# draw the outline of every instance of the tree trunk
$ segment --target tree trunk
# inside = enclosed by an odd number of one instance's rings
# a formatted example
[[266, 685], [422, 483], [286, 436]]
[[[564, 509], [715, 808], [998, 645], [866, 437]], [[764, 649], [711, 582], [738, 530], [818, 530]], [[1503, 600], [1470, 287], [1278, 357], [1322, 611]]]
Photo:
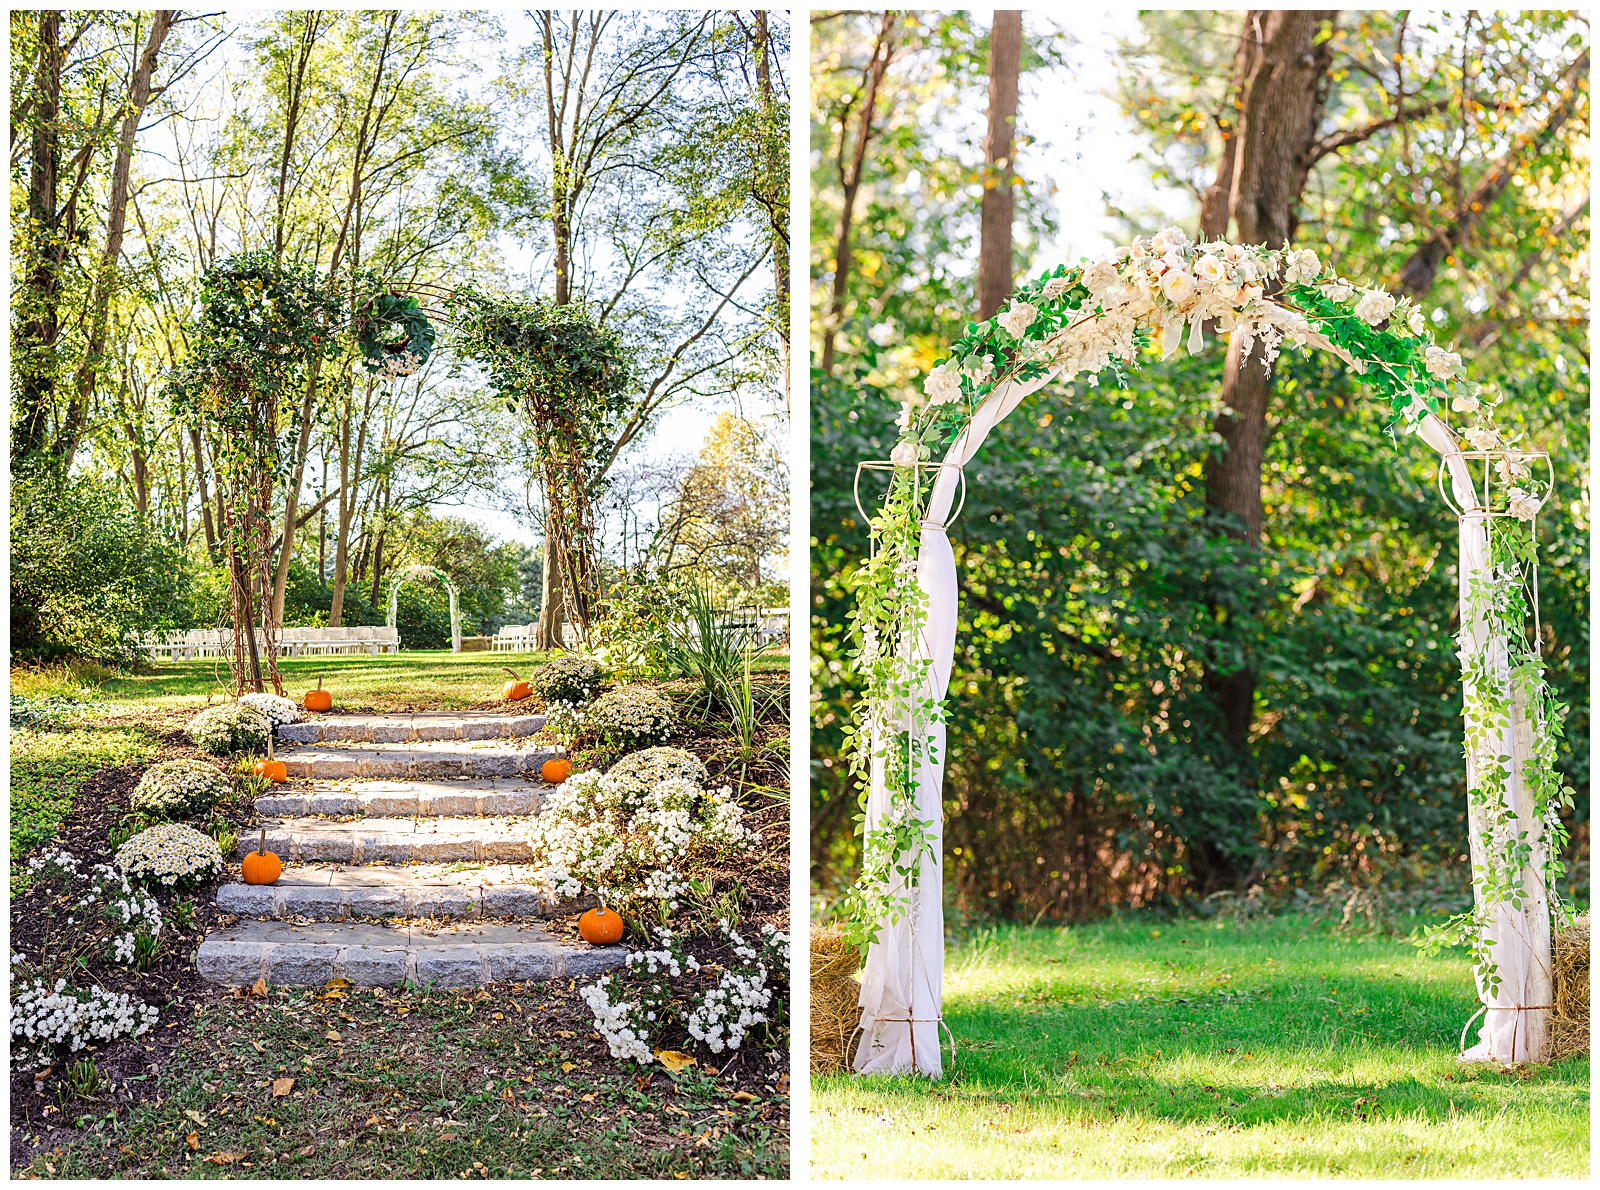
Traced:
[[1012, 179], [1015, 175], [1013, 152], [1022, 39], [1020, 10], [998, 10], [994, 13], [990, 37], [987, 130], [983, 146], [985, 161], [981, 207], [981, 230], [978, 282], [979, 321], [994, 316], [1013, 288], [1014, 268], [1012, 242], [1014, 199]]
[[[1218, 174], [1229, 173], [1228, 211], [1238, 243], [1279, 246], [1293, 239], [1298, 225], [1298, 206], [1311, 163], [1311, 150], [1322, 114], [1331, 57], [1331, 42], [1317, 34], [1338, 15], [1330, 11], [1254, 11], [1246, 14], [1236, 61], [1238, 126]], [[1254, 550], [1260, 547], [1263, 528], [1261, 475], [1272, 381], [1257, 352], [1245, 361], [1237, 337], [1230, 344], [1223, 377], [1222, 408], [1214, 424], [1223, 446], [1205, 461], [1205, 488], [1208, 511], [1224, 520], [1224, 531]], [[1208, 665], [1203, 683], [1218, 709], [1223, 744], [1246, 784], [1253, 781], [1248, 772], [1256, 679], [1249, 661], [1226, 673]], [[1214, 889], [1237, 878], [1231, 856], [1208, 840], [1189, 840], [1197, 883]], [[1236, 617], [1249, 597], [1228, 599]], [[1214, 207], [1207, 215], [1216, 230], [1220, 217]]]
[[[774, 256], [774, 293], [786, 413], [791, 407], [790, 246], [787, 224], [787, 203], [773, 202], [769, 207], [772, 219], [772, 248]], [[774, 114], [774, 102], [770, 66], [770, 38], [766, 10], [755, 10], [754, 15], [758, 99], [764, 116], [771, 120]], [[787, 167], [787, 154], [781, 159], [768, 162], [774, 184]]]
[[843, 121], [838, 156], [843, 201], [836, 243], [835, 265], [830, 310], [824, 322], [820, 366], [825, 373], [831, 373], [834, 367], [835, 341], [842, 320], [851, 260], [850, 237], [856, 200], [861, 183], [866, 150], [873, 131], [878, 92], [893, 55], [893, 28], [897, 13], [887, 10], [883, 15], [873, 55], [866, 69], [864, 91], [859, 118], [857, 137], [849, 168], [844, 165], [848, 120]]
[[351, 422], [354, 413], [353, 400], [347, 407], [346, 417], [341, 428], [340, 455], [340, 473], [341, 479], [339, 525], [335, 556], [334, 589], [329, 621], [331, 627], [341, 627], [344, 595], [349, 575], [349, 534], [357, 504], [356, 485], [359, 481], [363, 456], [367, 419], [370, 414], [371, 394], [374, 382], [368, 380], [361, 423], [357, 432], [353, 461], [350, 452]]
[[562, 624], [565, 617], [565, 600], [561, 579], [561, 561], [558, 554], [559, 548], [547, 527], [544, 545], [544, 561], [541, 588], [541, 605], [535, 644], [538, 650], [564, 647]]
[[216, 529], [212, 516], [209, 496], [207, 488], [204, 458], [199, 429], [192, 425], [188, 430], [194, 455], [196, 470], [196, 479], [208, 557], [215, 561], [218, 555]]
[[98, 272], [92, 282], [90, 323], [84, 358], [76, 378], [76, 392], [61, 430], [58, 453], [68, 460], [75, 454], [88, 417], [105, 351], [109, 308], [124, 237], [132, 158], [139, 121], [152, 96], [152, 80], [160, 50], [172, 26], [175, 10], [158, 10], [130, 81], [128, 99], [118, 137], [107, 216], [107, 232]]
[[59, 42], [60, 13], [50, 9], [39, 13], [39, 59], [35, 74], [35, 106], [30, 148], [28, 214], [30, 224], [28, 281], [20, 297], [25, 304], [21, 333], [13, 340], [18, 414], [13, 444], [14, 460], [45, 449], [54, 400], [55, 348], [59, 333], [59, 247], [56, 241], [58, 210], [60, 86], [65, 54]]

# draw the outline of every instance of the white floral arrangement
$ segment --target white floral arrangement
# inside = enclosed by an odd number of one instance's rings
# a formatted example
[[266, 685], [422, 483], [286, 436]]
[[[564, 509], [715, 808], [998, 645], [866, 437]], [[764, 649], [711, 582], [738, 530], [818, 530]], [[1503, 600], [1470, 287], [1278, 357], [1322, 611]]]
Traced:
[[662, 746], [649, 748], [627, 754], [613, 764], [607, 774], [613, 781], [626, 782], [630, 789], [642, 794], [661, 781], [673, 778], [685, 780], [702, 787], [709, 783], [709, 774], [703, 762], [687, 750], [675, 747]]
[[237, 702], [205, 708], [191, 720], [186, 730], [193, 743], [203, 751], [220, 756], [236, 752], [264, 749], [272, 726], [266, 715], [250, 706]]
[[648, 1063], [655, 1060], [649, 1042], [649, 1031], [636, 1020], [644, 1013], [640, 1002], [623, 999], [612, 1001], [613, 980], [611, 976], [602, 976], [597, 982], [580, 989], [579, 994], [592, 1013], [594, 1027], [604, 1039], [613, 1058]]
[[157, 883], [168, 886], [201, 882], [222, 872], [224, 864], [219, 844], [209, 836], [191, 827], [176, 823], [162, 823], [136, 834], [119, 848], [115, 857], [116, 864], [132, 881], [143, 884]]
[[641, 898], [669, 901], [687, 889], [677, 872], [682, 862], [696, 855], [755, 848], [761, 836], [743, 823], [743, 811], [727, 787], [710, 791], [680, 777], [668, 777], [642, 789], [634, 780], [592, 770], [573, 775], [547, 797], [539, 813], [524, 826], [544, 882], [558, 896], [571, 897], [591, 888], [615, 905]]
[[[159, 1010], [124, 993], [113, 993], [98, 987], [83, 989], [70, 988], [64, 978], [57, 978], [53, 987], [38, 977], [13, 981], [10, 992], [11, 1049], [13, 1066], [21, 1066], [40, 1060], [61, 1047], [74, 1054], [91, 1044], [108, 1042], [124, 1036], [138, 1037], [148, 1031], [159, 1020]], [[18, 971], [17, 956], [13, 956], [12, 971]]]
[[612, 690], [600, 696], [589, 708], [586, 714], [586, 725], [589, 730], [604, 740], [632, 748], [658, 743], [671, 734], [676, 725], [676, 715], [671, 702], [658, 692], [647, 687], [629, 686]]
[[544, 732], [551, 738], [566, 747], [572, 746], [585, 731], [586, 720], [583, 707], [567, 700], [556, 699], [547, 702]]
[[274, 728], [296, 722], [299, 717], [299, 708], [290, 698], [264, 692], [243, 695], [238, 700], [239, 704], [250, 707], [265, 716]]
[[155, 765], [143, 774], [131, 797], [131, 809], [153, 817], [172, 820], [206, 812], [223, 800], [231, 791], [231, 784], [226, 776], [201, 759], [181, 758]]
[[718, 984], [707, 991], [686, 1021], [689, 1033], [714, 1053], [738, 1049], [751, 1029], [770, 1020], [765, 1011], [771, 1004], [774, 992], [767, 985], [768, 977], [778, 973], [787, 974], [789, 967], [789, 938], [770, 925], [762, 926], [759, 946], [750, 946], [726, 920], [718, 922], [741, 962], [739, 966], [725, 969]]

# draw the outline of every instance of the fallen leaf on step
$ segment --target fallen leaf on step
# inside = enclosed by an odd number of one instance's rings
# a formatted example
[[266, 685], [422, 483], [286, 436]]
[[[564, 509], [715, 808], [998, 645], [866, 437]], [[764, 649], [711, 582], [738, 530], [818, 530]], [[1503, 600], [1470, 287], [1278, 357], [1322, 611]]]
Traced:
[[272, 1093], [274, 1098], [287, 1097], [292, 1091], [296, 1081], [292, 1076], [274, 1079], [272, 1086]]
[[337, 1042], [342, 1040], [340, 1033], [335, 1030], [330, 1030], [325, 1034], [325, 1039], [330, 1041]]
[[261, 977], [250, 987], [250, 993], [256, 996], [266, 996], [268, 993], [268, 986], [264, 977]]
[[569, 1072], [575, 1069], [575, 1064], [569, 1061], [563, 1063], [561, 1068], [564, 1073]]
[[692, 1055], [670, 1050], [656, 1051], [655, 1056], [667, 1070], [673, 1073], [678, 1073], [696, 1064], [696, 1060]]
[[197, 1133], [190, 1133], [186, 1138], [186, 1145], [192, 1151], [197, 1151], [199, 1147], [199, 1139]]
[[329, 989], [350, 987], [351, 983], [347, 978], [339, 977], [326, 982], [324, 986]]
[[265, 1053], [266, 1051], [265, 1047], [261, 1041], [257, 1040], [253, 1040], [251, 1043], [254, 1049], [259, 1053]]

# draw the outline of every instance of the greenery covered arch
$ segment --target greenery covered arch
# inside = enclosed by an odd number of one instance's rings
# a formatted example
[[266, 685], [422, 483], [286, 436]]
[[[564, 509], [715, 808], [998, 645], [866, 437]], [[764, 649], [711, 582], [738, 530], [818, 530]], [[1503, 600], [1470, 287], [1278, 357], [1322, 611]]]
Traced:
[[1028, 396], [1057, 378], [1116, 376], [1158, 339], [1163, 354], [1202, 351], [1209, 328], [1236, 338], [1242, 358], [1269, 368], [1285, 344], [1329, 350], [1345, 361], [1390, 408], [1392, 435], [1415, 434], [1440, 455], [1440, 488], [1459, 518], [1465, 751], [1475, 906], [1435, 935], [1470, 945], [1487, 1020], [1474, 1055], [1518, 1062], [1540, 1054], [1549, 1005], [1549, 931], [1568, 914], [1555, 890], [1566, 833], [1558, 813], [1573, 797], [1554, 767], [1564, 709], [1546, 684], [1537, 636], [1536, 516], [1552, 489], [1547, 456], [1507, 440], [1495, 423], [1496, 392], [1461, 382], [1461, 357], [1434, 342], [1429, 322], [1410, 300], [1339, 278], [1310, 251], [1191, 240], [1173, 227], [1091, 263], [1057, 267], [1016, 290], [1004, 312], [970, 325], [926, 379], [922, 400], [904, 403], [898, 442], [886, 464], [888, 493], [870, 520], [872, 556], [856, 573], [850, 644], [861, 695], [847, 740], [862, 807], [862, 874], [844, 902], [847, 930], [869, 946], [857, 1070], [940, 1072], [938, 1030], [942, 959], [941, 848], [944, 706], [954, 647], [958, 579], [946, 530], [963, 472], [990, 431]]
[[444, 570], [430, 565], [414, 564], [405, 567], [391, 580], [387, 610], [386, 625], [391, 629], [397, 628], [399, 590], [410, 580], [420, 578], [434, 578], [448, 591], [451, 626], [452, 653], [461, 653], [461, 635], [457, 588]]

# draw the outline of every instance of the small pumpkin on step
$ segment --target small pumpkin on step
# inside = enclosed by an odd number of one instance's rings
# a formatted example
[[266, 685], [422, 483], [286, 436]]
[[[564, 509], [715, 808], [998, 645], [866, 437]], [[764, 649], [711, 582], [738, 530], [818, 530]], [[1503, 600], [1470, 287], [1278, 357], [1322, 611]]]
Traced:
[[247, 884], [262, 885], [275, 883], [282, 875], [282, 862], [276, 854], [266, 849], [266, 826], [262, 825], [258, 848], [245, 856], [242, 862], [243, 877]]
[[317, 687], [313, 690], [307, 691], [303, 699], [304, 708], [309, 711], [318, 712], [325, 712], [331, 710], [332, 700], [331, 692], [322, 688], [322, 680], [319, 676]]
[[520, 701], [531, 696], [531, 687], [528, 681], [520, 678], [509, 668], [502, 667], [502, 671], [510, 675], [511, 680], [505, 683], [503, 687], [502, 698], [507, 701]]
[[584, 940], [593, 945], [611, 945], [620, 941], [624, 931], [623, 919], [615, 912], [602, 906], [584, 913], [579, 919], [579, 933]]
[[553, 785], [560, 785], [571, 775], [572, 766], [569, 760], [564, 757], [556, 757], [544, 762], [541, 768], [541, 775], [544, 781]]
[[274, 759], [273, 750], [273, 739], [270, 732], [267, 738], [267, 759], [257, 761], [254, 767], [254, 775], [267, 777], [273, 784], [282, 784], [287, 782], [287, 768], [284, 762]]

